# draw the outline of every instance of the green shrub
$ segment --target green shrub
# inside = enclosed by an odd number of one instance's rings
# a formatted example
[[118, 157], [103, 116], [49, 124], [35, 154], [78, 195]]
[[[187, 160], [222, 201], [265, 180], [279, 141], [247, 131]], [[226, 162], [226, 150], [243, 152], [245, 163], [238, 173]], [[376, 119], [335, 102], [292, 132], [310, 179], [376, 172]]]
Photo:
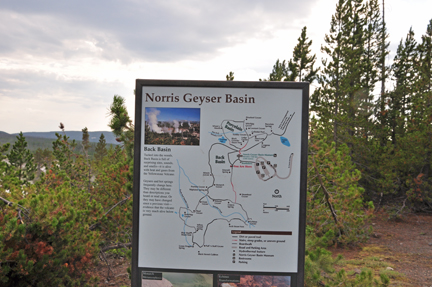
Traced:
[[336, 147], [335, 143], [328, 143], [327, 138], [323, 137], [318, 132], [310, 138], [310, 145], [308, 175], [307, 220], [307, 225], [311, 227], [317, 236], [327, 238], [329, 244], [351, 244], [360, 242], [366, 240], [372, 231], [369, 223], [373, 212], [373, 202], [363, 203], [363, 197], [364, 189], [357, 185], [361, 177], [361, 173], [357, 170], [351, 160], [349, 148], [344, 144]]
[[[98, 244], [99, 233], [89, 231], [89, 226], [103, 211], [100, 205], [90, 199], [90, 195], [86, 191], [71, 187], [67, 182], [54, 189], [41, 185], [35, 186], [29, 190], [27, 196], [20, 199], [19, 203], [7, 204], [1, 201], [0, 224], [2, 228], [0, 239], [0, 281], [2, 286], [81, 286], [90, 284], [94, 281], [86, 271], [96, 256], [99, 250]], [[46, 177], [54, 177], [54, 173], [48, 173]], [[12, 194], [18, 190], [11, 190]]]

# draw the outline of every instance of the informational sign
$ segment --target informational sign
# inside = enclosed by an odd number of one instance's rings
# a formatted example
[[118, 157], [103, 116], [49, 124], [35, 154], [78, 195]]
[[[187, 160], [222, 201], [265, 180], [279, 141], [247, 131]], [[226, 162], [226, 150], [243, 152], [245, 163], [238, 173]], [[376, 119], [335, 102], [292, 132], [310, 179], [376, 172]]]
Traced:
[[207, 286], [237, 286], [255, 281], [264, 286], [302, 286], [303, 280], [305, 215], [308, 107], [308, 83], [303, 83], [136, 80], [136, 119], [135, 130], [133, 269], [133, 286], [184, 286], [185, 282]]

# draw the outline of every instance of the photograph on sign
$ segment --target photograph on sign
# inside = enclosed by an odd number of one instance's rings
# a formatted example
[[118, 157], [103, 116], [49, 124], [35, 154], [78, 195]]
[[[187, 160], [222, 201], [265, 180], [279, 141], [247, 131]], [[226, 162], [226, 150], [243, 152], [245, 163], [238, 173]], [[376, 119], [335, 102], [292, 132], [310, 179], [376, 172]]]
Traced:
[[200, 133], [200, 108], [172, 108], [148, 107], [145, 110], [145, 145], [199, 145]]
[[291, 287], [291, 276], [276, 276], [254, 275], [244, 275], [222, 274], [218, 274], [217, 278], [218, 280], [217, 287], [232, 287], [255, 286], [259, 286], [280, 287]]
[[204, 287], [213, 287], [213, 274], [193, 273], [186, 273], [164, 272], [152, 272], [142, 271], [142, 278], [141, 287], [173, 287], [171, 286], [179, 287], [193, 287], [197, 286]]

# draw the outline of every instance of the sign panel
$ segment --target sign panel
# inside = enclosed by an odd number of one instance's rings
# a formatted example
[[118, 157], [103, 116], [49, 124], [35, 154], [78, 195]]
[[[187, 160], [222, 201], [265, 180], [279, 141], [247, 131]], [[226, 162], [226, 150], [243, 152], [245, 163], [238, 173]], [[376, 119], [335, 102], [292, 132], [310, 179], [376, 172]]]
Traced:
[[255, 280], [269, 280], [280, 286], [299, 286], [303, 276], [306, 172], [308, 84], [302, 83], [167, 81], [137, 80], [134, 199], [133, 286], [155, 286], [166, 280], [173, 284], [177, 280], [198, 280], [203, 285], [215, 286], [228, 283], [234, 287], [255, 274]]

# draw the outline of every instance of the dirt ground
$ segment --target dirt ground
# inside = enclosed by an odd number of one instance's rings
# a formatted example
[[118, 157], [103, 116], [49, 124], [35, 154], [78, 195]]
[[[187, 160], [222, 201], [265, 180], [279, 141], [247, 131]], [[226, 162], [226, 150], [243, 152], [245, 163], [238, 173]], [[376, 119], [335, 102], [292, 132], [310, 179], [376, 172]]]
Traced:
[[432, 287], [432, 215], [420, 214], [410, 214], [403, 216], [399, 221], [388, 221], [386, 214], [379, 214], [374, 221], [374, 236], [369, 240], [369, 244], [383, 246], [385, 251], [384, 254], [388, 256], [390, 261], [394, 266], [395, 271], [406, 275], [406, 284], [400, 286], [423, 286]]
[[103, 260], [99, 261], [98, 265], [94, 267], [94, 269], [90, 271], [90, 273], [99, 277], [99, 286], [131, 286], [131, 282], [129, 278], [129, 274], [127, 270], [131, 266], [130, 262], [127, 258], [123, 257], [107, 257], [107, 261]]
[[387, 274], [391, 280], [390, 286], [401, 286], [432, 287], [432, 214], [407, 214], [396, 220], [388, 220], [389, 216], [384, 213], [378, 213], [373, 220], [373, 224], [374, 232], [368, 242], [355, 249], [331, 249], [334, 255], [338, 254], [342, 254], [349, 265], [343, 268], [349, 269], [350, 263], [368, 258], [376, 259], [381, 264], [372, 264], [368, 267], [376, 270], [381, 269], [389, 270]]
[[[408, 214], [404, 215], [398, 220], [388, 220], [389, 216], [383, 212], [377, 213], [373, 221], [374, 232], [368, 242], [363, 244], [356, 248], [350, 249], [332, 248], [331, 250], [334, 255], [341, 254], [344, 256], [346, 264], [343, 268], [355, 274], [360, 267], [356, 266], [356, 262], [360, 262], [364, 265], [367, 261], [366, 267], [378, 270], [385, 270], [389, 272], [385, 273], [391, 278], [391, 282], [390, 286], [401, 286], [432, 287], [432, 214]], [[130, 281], [128, 277], [127, 269], [130, 265], [127, 259], [119, 257], [117, 258], [107, 258], [111, 266], [109, 269], [105, 261], [101, 261], [95, 268], [92, 273], [98, 275], [100, 279], [100, 286], [130, 286]]]

